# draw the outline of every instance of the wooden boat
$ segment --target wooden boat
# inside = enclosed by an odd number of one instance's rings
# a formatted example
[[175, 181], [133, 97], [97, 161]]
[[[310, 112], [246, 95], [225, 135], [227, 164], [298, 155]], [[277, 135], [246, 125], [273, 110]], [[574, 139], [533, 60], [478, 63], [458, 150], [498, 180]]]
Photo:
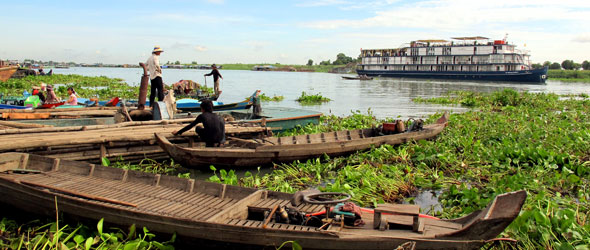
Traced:
[[66, 102], [64, 101], [60, 102], [54, 103], [44, 103], [37, 108], [42, 109], [48, 109], [57, 107], [63, 105], [65, 105]]
[[4, 104], [0, 104], [0, 110], [3, 109], [31, 109], [29, 108], [24, 106], [14, 105]]
[[372, 146], [379, 146], [383, 144], [399, 144], [413, 140], [430, 139], [441, 133], [448, 120], [448, 113], [445, 113], [435, 124], [427, 125], [421, 130], [388, 135], [382, 135], [375, 129], [361, 129], [293, 136], [277, 137], [271, 137], [256, 141], [235, 139], [229, 139], [227, 144], [223, 147], [212, 148], [200, 147], [183, 147], [170, 143], [163, 135], [155, 134], [157, 142], [175, 161], [181, 163], [184, 167], [201, 168], [208, 168], [210, 164], [217, 165], [240, 167], [251, 167], [280, 162], [286, 162], [317, 157], [324, 155], [337, 156], [368, 148]]
[[361, 75], [357, 76], [353, 76], [355, 77], [349, 76], [342, 76], [343, 79], [350, 80], [372, 80], [373, 78], [374, 77], [369, 77], [365, 75]]
[[[248, 109], [252, 106], [252, 102], [246, 99], [245, 101], [233, 103], [228, 103], [226, 104], [222, 102], [213, 101], [214, 106], [213, 107], [213, 111], [235, 110], [244, 109]], [[200, 112], [200, 100], [194, 99], [184, 98], [186, 99], [181, 99], [176, 101], [176, 108], [185, 112], [191, 111], [195, 111]]]
[[293, 108], [285, 107], [264, 107], [260, 115], [254, 115], [251, 110], [236, 110], [221, 112], [217, 113], [224, 117], [230, 116], [235, 120], [229, 123], [246, 124], [260, 124], [265, 123], [267, 127], [272, 127], [274, 132], [278, 132], [294, 128], [298, 126], [305, 126], [309, 124], [318, 124], [322, 113], [316, 111]]
[[0, 82], [3, 82], [7, 80], [17, 71], [18, 67], [16, 66], [9, 66], [5, 67], [0, 67]]
[[[21, 153], [0, 153], [0, 201], [30, 212], [55, 215], [56, 205], [60, 212], [87, 219], [98, 220], [102, 218], [111, 224], [145, 226], [151, 231], [170, 234], [175, 233], [180, 237], [202, 239], [230, 243], [276, 247], [289, 240], [297, 241], [304, 249], [391, 249], [408, 242], [415, 242], [415, 249], [477, 249], [497, 236], [517, 217], [526, 197], [526, 190], [498, 195], [485, 209], [457, 219], [444, 220], [418, 214], [416, 205], [386, 204], [378, 205], [376, 209], [360, 208], [359, 216], [366, 223], [361, 226], [348, 226], [347, 217], [337, 208], [329, 209], [336, 201], [325, 201], [326, 205], [318, 204], [316, 197], [329, 194], [312, 194], [303, 192], [303, 202], [299, 202], [300, 195], [228, 185], [102, 166], [81, 162], [76, 162]], [[300, 225], [284, 223], [275, 213], [284, 208], [310, 219]], [[329, 211], [330, 219], [319, 228], [310, 221], [317, 221], [326, 215], [320, 211]], [[345, 222], [336, 222], [338, 218], [331, 218], [340, 213]], [[285, 205], [292, 201], [295, 211]]]

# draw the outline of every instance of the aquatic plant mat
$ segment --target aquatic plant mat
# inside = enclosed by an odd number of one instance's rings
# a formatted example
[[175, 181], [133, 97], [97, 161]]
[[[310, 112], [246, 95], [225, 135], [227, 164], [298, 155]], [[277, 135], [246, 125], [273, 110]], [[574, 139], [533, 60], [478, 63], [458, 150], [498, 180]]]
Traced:
[[[518, 92], [507, 89], [494, 93], [452, 92], [446, 97], [415, 101], [459, 105], [476, 109], [462, 114], [452, 114], [448, 126], [442, 134], [434, 140], [410, 143], [396, 147], [386, 145], [345, 157], [318, 159], [297, 163], [277, 165], [271, 174], [249, 173], [240, 179], [231, 171], [218, 172], [210, 180], [239, 185], [291, 192], [309, 187], [320, 187], [321, 191], [350, 193], [355, 202], [366, 205], [384, 202], [412, 201], [412, 197], [419, 190], [440, 190], [439, 201], [443, 211], [438, 215], [448, 218], [454, 218], [482, 208], [496, 195], [504, 192], [525, 189], [530, 193], [522, 213], [500, 237], [510, 237], [518, 240], [518, 249], [586, 249], [590, 246], [590, 192], [588, 179], [590, 175], [590, 100], [587, 94], [561, 96], [554, 94]], [[322, 117], [323, 126], [310, 126], [298, 129], [289, 134], [299, 134], [367, 127], [380, 123], [371, 116], [356, 112], [348, 118]], [[425, 122], [426, 125], [441, 114], [437, 114]], [[502, 242], [498, 248], [512, 248]], [[421, 211], [433, 214], [431, 209], [425, 208]]]

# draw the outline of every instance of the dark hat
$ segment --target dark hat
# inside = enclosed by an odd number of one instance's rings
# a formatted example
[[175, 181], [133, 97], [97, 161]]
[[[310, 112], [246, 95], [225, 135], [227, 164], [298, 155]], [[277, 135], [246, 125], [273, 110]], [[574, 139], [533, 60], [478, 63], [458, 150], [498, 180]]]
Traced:
[[210, 66], [216, 68], [216, 64], [213, 64]]

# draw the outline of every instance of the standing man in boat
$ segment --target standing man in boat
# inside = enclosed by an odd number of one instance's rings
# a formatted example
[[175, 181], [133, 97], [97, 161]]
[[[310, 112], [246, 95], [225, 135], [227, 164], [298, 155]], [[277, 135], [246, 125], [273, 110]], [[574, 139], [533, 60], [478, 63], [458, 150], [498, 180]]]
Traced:
[[195, 126], [199, 123], [203, 123], [203, 128], [197, 126], [195, 130], [197, 134], [198, 134], [202, 141], [206, 143], [206, 147], [217, 147], [225, 142], [225, 125], [223, 120], [218, 115], [213, 113], [213, 105], [212, 101], [208, 100], [203, 100], [200, 105], [201, 111], [202, 113], [191, 123], [180, 130], [172, 132], [173, 135], [179, 135]]
[[216, 66], [216, 64], [212, 64], [211, 67], [212, 67], [212, 71], [208, 74], [205, 74], [204, 77], [213, 75], [214, 81], [214, 88], [215, 96], [218, 97], [221, 93], [223, 91], [220, 91], [219, 86], [219, 78], [223, 79], [222, 75], [219, 72]]
[[148, 59], [146, 63], [150, 77], [151, 81], [150, 102], [150, 107], [153, 107], [156, 95], [157, 95], [159, 101], [163, 101], [164, 97], [163, 88], [162, 71], [161, 67], [159, 63], [159, 57], [162, 52], [164, 52], [159, 46], [155, 46], [152, 52], [152, 54]]

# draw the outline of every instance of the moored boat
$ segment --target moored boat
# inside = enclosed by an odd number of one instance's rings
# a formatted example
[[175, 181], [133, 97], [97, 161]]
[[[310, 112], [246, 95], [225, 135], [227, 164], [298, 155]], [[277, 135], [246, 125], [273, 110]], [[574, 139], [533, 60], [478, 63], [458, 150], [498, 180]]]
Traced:
[[249, 110], [236, 110], [219, 112], [220, 115], [224, 116], [231, 116], [235, 120], [228, 123], [247, 124], [260, 124], [264, 123], [268, 127], [272, 127], [274, 132], [278, 132], [294, 128], [298, 126], [305, 126], [309, 124], [318, 124], [322, 113], [315, 111], [285, 107], [264, 107], [260, 115], [255, 115]]
[[399, 144], [413, 140], [430, 139], [441, 133], [448, 121], [448, 113], [446, 113], [434, 124], [426, 125], [420, 130], [387, 135], [382, 133], [377, 129], [363, 129], [321, 133], [296, 136], [272, 137], [256, 140], [229, 139], [225, 146], [216, 148], [199, 146], [195, 147], [184, 147], [170, 143], [163, 135], [155, 134], [158, 144], [177, 162], [181, 163], [184, 167], [199, 168], [206, 168], [210, 165], [217, 165], [237, 167], [250, 167], [270, 164], [274, 162], [286, 162], [311, 158], [321, 156], [325, 154], [331, 156], [338, 156], [384, 144]]
[[[226, 104], [222, 102], [213, 101], [214, 106], [213, 107], [213, 111], [235, 110], [244, 109], [248, 109], [252, 106], [252, 102], [249, 100], [239, 102], [231, 103]], [[201, 101], [196, 99], [187, 98], [183, 99], [176, 100], [176, 108], [180, 110], [185, 112], [192, 111], [196, 111], [200, 112], [200, 105]]]
[[18, 69], [18, 67], [16, 66], [8, 66], [4, 67], [0, 67], [0, 82], [2, 82], [8, 80]]
[[[103, 166], [20, 153], [6, 153], [0, 155], [0, 202], [11, 205], [28, 212], [47, 214], [55, 214], [57, 206], [61, 212], [81, 218], [96, 220], [104, 218], [106, 222], [117, 225], [147, 227], [150, 231], [170, 234], [175, 233], [180, 237], [192, 238], [250, 245], [276, 247], [287, 241], [294, 240], [305, 249], [393, 249], [408, 242], [415, 242], [415, 249], [476, 249], [493, 240], [517, 217], [526, 199], [526, 191], [517, 191], [499, 195], [484, 209], [457, 219], [445, 220], [423, 215], [415, 205], [387, 204], [378, 205], [375, 209], [359, 208], [358, 213], [347, 213], [341, 204], [351, 197], [345, 194], [309, 193], [304, 192], [293, 194], [235, 186]], [[275, 212], [289, 210], [289, 222]], [[340, 195], [345, 198], [338, 200], [321, 200], [317, 197], [327, 198]], [[353, 225], [360, 219], [365, 225]]]
[[343, 79], [350, 80], [372, 80], [373, 78], [374, 77], [370, 77], [365, 75], [359, 75], [357, 76], [342, 76]]
[[491, 41], [485, 37], [475, 36], [477, 37], [456, 37], [451, 41], [435, 39], [412, 41], [408, 46], [392, 49], [361, 49], [361, 56], [362, 61], [357, 67], [356, 73], [370, 76], [391, 77], [427, 78], [442, 79], [500, 81], [546, 83], [548, 67], [536, 69], [531, 66], [529, 51], [517, 50], [516, 45], [508, 43], [506, 39]]

